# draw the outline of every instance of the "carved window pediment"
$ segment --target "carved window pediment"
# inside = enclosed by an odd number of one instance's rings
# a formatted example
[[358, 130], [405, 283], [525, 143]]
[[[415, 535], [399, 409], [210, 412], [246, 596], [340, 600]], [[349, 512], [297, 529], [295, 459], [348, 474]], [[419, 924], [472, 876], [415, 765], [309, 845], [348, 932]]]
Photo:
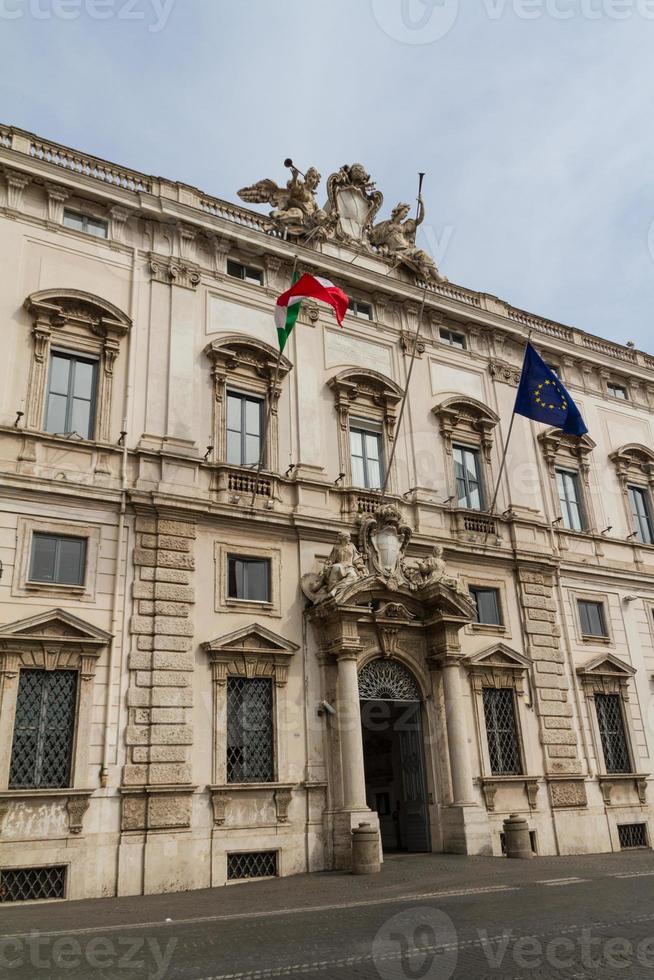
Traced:
[[111, 641], [110, 634], [61, 609], [56, 609], [48, 612], [0, 627], [0, 670], [14, 674], [20, 666], [50, 669], [81, 669], [83, 678], [90, 679], [94, 674], [97, 661], [102, 651]]
[[577, 673], [588, 696], [592, 696], [597, 693], [602, 694], [620, 694], [625, 701], [629, 699], [628, 686], [629, 679], [636, 674], [636, 670], [624, 661], [612, 654], [601, 654], [577, 669]]
[[[253, 375], [265, 381], [272, 382], [274, 378], [278, 352], [274, 347], [248, 335], [230, 334], [211, 342], [204, 351], [214, 366], [214, 371], [221, 371], [226, 374], [236, 372]], [[286, 356], [282, 356], [279, 367], [278, 381], [283, 380], [293, 366]]]
[[596, 444], [587, 434], [579, 438], [575, 436], [566, 435], [560, 429], [551, 428], [537, 436], [549, 471], [553, 477], [557, 465], [573, 465], [579, 468], [587, 485], [590, 466], [589, 455], [596, 448]]
[[241, 676], [250, 678], [263, 677], [272, 677], [278, 687], [286, 684], [289, 662], [300, 647], [296, 644], [255, 623], [203, 644], [204, 649], [208, 652], [212, 668], [214, 681], [222, 686], [226, 684], [227, 676]]
[[632, 481], [636, 482], [646, 480], [650, 486], [654, 485], [654, 451], [643, 445], [632, 443], [623, 446], [609, 456], [615, 466], [622, 488], [626, 491], [627, 485]]
[[530, 665], [529, 659], [501, 642], [487, 649], [467, 658], [465, 665], [470, 674], [474, 691], [480, 691], [485, 687], [501, 688], [505, 687], [512, 688], [519, 694], [524, 694], [524, 675]]
[[341, 418], [341, 423], [346, 422], [350, 411], [355, 412], [360, 411], [369, 416], [382, 419], [386, 423], [389, 439], [393, 439], [397, 408], [404, 395], [403, 389], [393, 381], [379, 372], [358, 368], [348, 369], [329, 379], [328, 384], [336, 396], [337, 409]]

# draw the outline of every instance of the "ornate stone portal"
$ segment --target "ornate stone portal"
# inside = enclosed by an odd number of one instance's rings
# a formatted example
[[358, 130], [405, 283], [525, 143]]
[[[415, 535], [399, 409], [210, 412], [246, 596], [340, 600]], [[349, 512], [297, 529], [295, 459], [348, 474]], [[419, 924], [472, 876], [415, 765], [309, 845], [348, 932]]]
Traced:
[[490, 853], [490, 836], [474, 797], [463, 692], [459, 630], [474, 617], [474, 606], [462, 578], [448, 573], [438, 545], [426, 559], [413, 563], [405, 557], [412, 533], [395, 506], [383, 506], [376, 514], [364, 516], [359, 523], [357, 548], [348, 533], [342, 533], [320, 572], [303, 576], [302, 588], [311, 605], [309, 615], [318, 636], [321, 656], [326, 670], [326, 686], [334, 685], [337, 703], [333, 751], [340, 777], [333, 789], [336, 812], [334, 822], [334, 851], [337, 867], [348, 867], [351, 830], [363, 814], [370, 821], [366, 795], [360, 708], [359, 661], [376, 649], [378, 656], [393, 659], [414, 671], [419, 667], [432, 685], [428, 695], [439, 708], [432, 722], [437, 728], [424, 733], [436, 744], [448, 743], [449, 780], [438, 789], [440, 834], [445, 850], [468, 853]]
[[415, 218], [410, 217], [411, 205], [400, 202], [392, 211], [390, 218], [375, 224], [375, 219], [383, 204], [383, 196], [362, 164], [344, 165], [327, 179], [327, 202], [320, 208], [317, 199], [317, 189], [322, 177], [315, 167], [310, 167], [304, 175], [287, 160], [292, 176], [283, 188], [268, 177], [238, 191], [239, 197], [248, 203], [273, 205], [270, 216], [284, 237], [297, 238], [305, 244], [329, 240], [380, 255], [388, 260], [392, 267], [403, 266], [421, 282], [434, 283], [446, 281], [428, 253], [416, 246], [416, 232], [426, 216], [422, 196], [418, 200], [418, 212]]

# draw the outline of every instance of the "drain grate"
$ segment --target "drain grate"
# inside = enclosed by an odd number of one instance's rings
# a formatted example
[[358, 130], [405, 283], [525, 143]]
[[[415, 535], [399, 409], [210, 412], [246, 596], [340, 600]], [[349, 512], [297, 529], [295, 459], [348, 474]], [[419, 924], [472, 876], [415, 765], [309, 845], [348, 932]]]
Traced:
[[0, 870], [0, 903], [42, 900], [61, 899], [65, 897], [66, 874], [67, 870], [66, 866], [48, 866], [40, 867], [5, 869]]
[[255, 878], [272, 877], [277, 875], [277, 851], [263, 851], [261, 852], [253, 852], [228, 854], [227, 880], [242, 880]]
[[644, 848], [648, 847], [646, 826], [643, 822], [638, 824], [634, 824], [618, 825], [619, 842], [622, 849], [637, 848]]

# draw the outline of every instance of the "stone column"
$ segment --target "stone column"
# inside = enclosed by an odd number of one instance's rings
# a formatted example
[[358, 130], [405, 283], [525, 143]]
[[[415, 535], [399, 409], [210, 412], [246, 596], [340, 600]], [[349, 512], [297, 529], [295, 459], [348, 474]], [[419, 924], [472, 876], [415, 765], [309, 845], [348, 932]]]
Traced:
[[338, 656], [338, 722], [341, 746], [341, 757], [344, 800], [343, 805], [346, 810], [367, 810], [365, 787], [364, 761], [358, 686], [357, 655], [354, 651], [345, 651]]
[[453, 798], [453, 805], [472, 803], [474, 800], [472, 778], [468, 744], [468, 728], [465, 717], [459, 658], [447, 656], [442, 663], [444, 695]]

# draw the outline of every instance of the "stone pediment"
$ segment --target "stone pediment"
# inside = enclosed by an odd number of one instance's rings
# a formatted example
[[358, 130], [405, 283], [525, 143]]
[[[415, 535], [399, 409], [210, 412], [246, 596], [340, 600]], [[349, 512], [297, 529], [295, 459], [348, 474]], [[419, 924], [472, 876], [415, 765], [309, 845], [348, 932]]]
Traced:
[[612, 654], [602, 654], [577, 669], [577, 673], [583, 677], [607, 677], [626, 680], [635, 675], [636, 670], [632, 667], [617, 657]]
[[203, 644], [203, 648], [211, 653], [217, 654], [224, 653], [230, 655], [239, 654], [273, 655], [282, 655], [291, 656], [299, 649], [298, 645], [276, 634], [272, 630], [255, 623]]
[[407, 611], [411, 612], [413, 620], [431, 619], [436, 611], [440, 616], [459, 618], [469, 621], [474, 617], [475, 610], [472, 600], [448, 585], [440, 583], [427, 586], [423, 591], [418, 593], [405, 584], [392, 589], [386, 580], [376, 575], [371, 575], [354, 583], [330, 601], [339, 606], [368, 606], [373, 603], [398, 605], [400, 601]]
[[524, 671], [531, 665], [529, 659], [501, 642], [467, 658], [466, 665], [469, 669], [490, 669], [494, 668], [503, 670]]
[[111, 639], [111, 634], [95, 626], [64, 610], [56, 609], [42, 614], [0, 626], [0, 647], [4, 648], [37, 641], [56, 641], [62, 644], [73, 644], [98, 647], [107, 645]]

